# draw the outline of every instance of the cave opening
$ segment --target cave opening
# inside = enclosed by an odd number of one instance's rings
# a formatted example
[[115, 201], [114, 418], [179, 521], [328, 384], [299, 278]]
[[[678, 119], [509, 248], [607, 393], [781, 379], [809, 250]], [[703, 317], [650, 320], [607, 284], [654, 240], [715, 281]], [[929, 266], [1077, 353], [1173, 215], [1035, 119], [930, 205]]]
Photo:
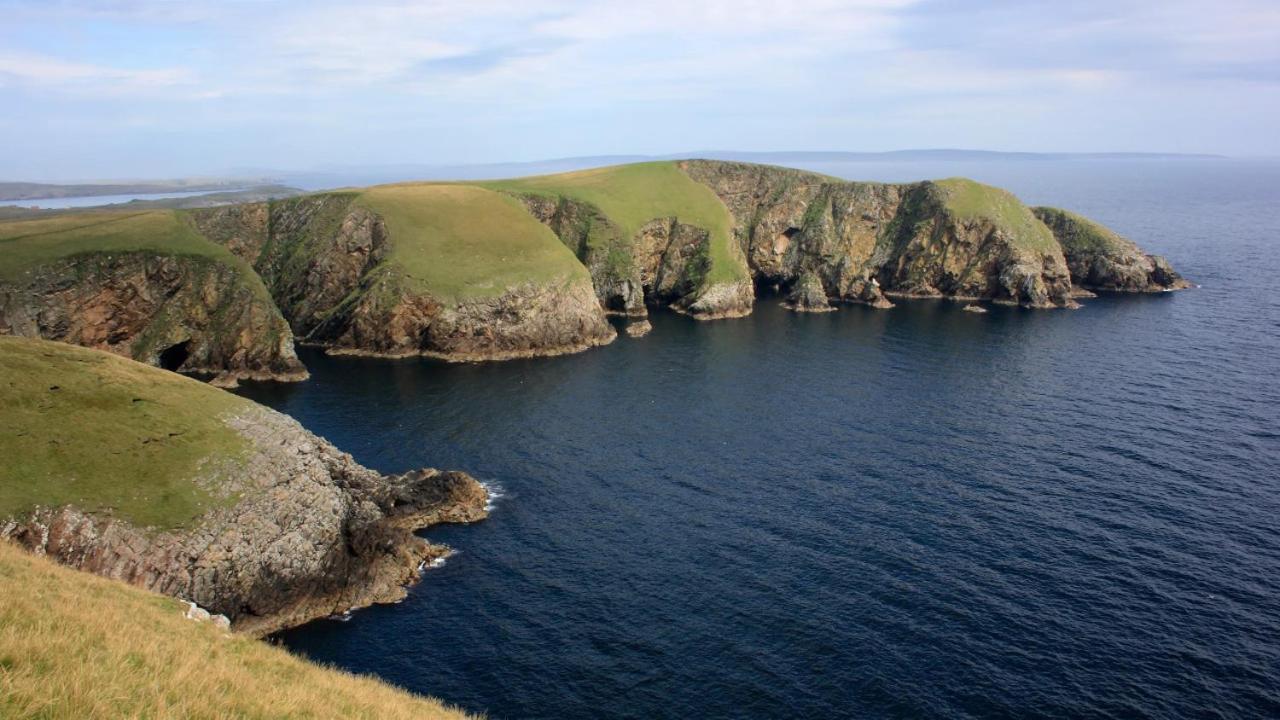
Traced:
[[176, 371], [185, 363], [190, 354], [190, 339], [171, 346], [165, 349], [159, 353], [159, 366], [165, 370]]

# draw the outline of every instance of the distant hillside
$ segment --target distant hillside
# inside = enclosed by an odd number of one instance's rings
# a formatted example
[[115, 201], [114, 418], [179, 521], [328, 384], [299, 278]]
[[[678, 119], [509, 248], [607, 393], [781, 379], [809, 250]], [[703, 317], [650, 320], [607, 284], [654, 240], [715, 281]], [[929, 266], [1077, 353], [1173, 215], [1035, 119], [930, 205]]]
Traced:
[[0, 201], [15, 201], [75, 197], [91, 197], [116, 195], [206, 191], [213, 192], [236, 190], [250, 186], [270, 184], [268, 180], [257, 179], [197, 180], [177, 179], [138, 182], [134, 183], [104, 183], [52, 184], [25, 182], [0, 182]]

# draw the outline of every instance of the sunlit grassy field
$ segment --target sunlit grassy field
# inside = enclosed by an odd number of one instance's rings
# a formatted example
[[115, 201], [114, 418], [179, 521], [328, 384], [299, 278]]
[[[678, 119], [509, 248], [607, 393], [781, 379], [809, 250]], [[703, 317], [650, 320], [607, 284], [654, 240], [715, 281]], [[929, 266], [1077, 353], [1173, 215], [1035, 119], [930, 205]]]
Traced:
[[370, 678], [356, 676], [315, 665], [260, 640], [229, 634], [211, 624], [184, 619], [185, 603], [64, 567], [0, 540], [0, 716], [6, 719], [81, 720], [100, 718], [181, 718], [189, 720], [231, 718], [462, 718], [466, 716], [431, 699], [416, 696]]
[[229, 497], [215, 498], [192, 481], [200, 473], [215, 479], [219, 472], [231, 472], [248, 450], [246, 441], [219, 420], [218, 415], [250, 406], [250, 401], [189, 378], [103, 352], [49, 341], [0, 336], [0, 491], [0, 519], [41, 506], [71, 504], [85, 511], [107, 512], [140, 526], [163, 528], [181, 527], [201, 515], [212, 503], [231, 501]]

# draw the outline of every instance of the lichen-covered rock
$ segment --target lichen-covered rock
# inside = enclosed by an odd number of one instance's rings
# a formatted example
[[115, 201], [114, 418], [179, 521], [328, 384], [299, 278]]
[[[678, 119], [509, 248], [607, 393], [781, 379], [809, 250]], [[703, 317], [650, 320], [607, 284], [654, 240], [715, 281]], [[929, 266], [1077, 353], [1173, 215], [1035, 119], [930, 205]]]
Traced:
[[295, 354], [292, 333], [252, 272], [215, 258], [186, 254], [165, 254], [142, 251], [76, 254], [34, 267], [18, 278], [0, 282], [0, 333], [56, 340], [108, 351], [167, 369], [213, 376], [217, 384], [233, 385], [240, 379], [275, 380], [304, 380], [308, 375]]
[[242, 238], [256, 236], [258, 208], [245, 207], [246, 219], [234, 220], [235, 208], [218, 209], [216, 224], [212, 218], [204, 222], [222, 229], [221, 233], [207, 232], [250, 257], [300, 341], [340, 353], [392, 356], [423, 355], [450, 360], [496, 360], [575, 352], [610, 342], [616, 335], [603, 316], [589, 282], [569, 274], [563, 277], [510, 283], [496, 292], [450, 297], [422, 288], [395, 256], [393, 232], [380, 214], [360, 202], [358, 193], [324, 193], [270, 204], [268, 238], [254, 242]]
[[1145, 254], [1131, 241], [1095, 222], [1077, 214], [1055, 208], [1037, 207], [1033, 212], [1052, 232], [1062, 248], [1074, 283], [1083, 289], [1125, 292], [1160, 292], [1191, 287], [1169, 264], [1163, 257]]
[[828, 297], [820, 279], [814, 273], [805, 273], [795, 284], [788, 295], [785, 305], [788, 309], [800, 312], [825, 312], [834, 310], [828, 301]]
[[0, 521], [0, 537], [78, 568], [195, 602], [210, 612], [228, 616], [237, 630], [263, 634], [368, 604], [398, 600], [426, 562], [448, 553], [447, 548], [422, 541], [411, 531], [440, 522], [469, 522], [486, 517], [487, 492], [465, 473], [424, 470], [385, 477], [362, 466], [288, 417], [255, 405], [223, 420], [248, 440], [252, 448], [237, 485], [215, 489], [238, 499], [233, 504], [212, 508], [189, 529], [147, 530], [106, 515], [88, 514], [74, 507], [40, 508], [23, 517]]
[[651, 323], [646, 319], [633, 319], [625, 326], [625, 332], [628, 337], [635, 338], [643, 337], [649, 334], [652, 329]]
[[832, 299], [891, 307], [885, 296], [984, 298], [1036, 307], [1073, 306], [1069, 277], [1061, 251], [1041, 223], [1011, 194], [969, 181], [952, 180], [904, 185], [852, 182], [790, 169], [738, 163], [690, 161], [681, 164], [690, 176], [712, 188], [734, 215], [736, 232], [754, 275], [764, 282], [794, 286], [807, 274], [819, 279]]
[[648, 305], [667, 306], [700, 319], [739, 317], [749, 314], [754, 302], [753, 285], [747, 277], [729, 282], [707, 282], [711, 236], [708, 229], [684, 222], [675, 217], [657, 217], [644, 224], [633, 237], [628, 237], [597, 208], [585, 202], [566, 197], [529, 193], [513, 193], [534, 217], [551, 228], [589, 270], [602, 308], [611, 314], [635, 317], [645, 317]]

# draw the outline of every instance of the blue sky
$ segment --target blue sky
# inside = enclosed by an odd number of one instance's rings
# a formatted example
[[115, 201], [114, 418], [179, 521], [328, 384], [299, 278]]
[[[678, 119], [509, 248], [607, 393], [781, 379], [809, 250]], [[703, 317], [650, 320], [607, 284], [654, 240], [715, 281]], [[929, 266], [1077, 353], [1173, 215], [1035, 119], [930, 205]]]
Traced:
[[512, 0], [324, 2], [242, 0], [0, 1], [0, 178], [56, 179], [217, 174], [244, 167], [299, 169], [348, 164], [497, 162], [580, 155], [723, 150], [880, 150], [943, 147], [1038, 151], [1156, 151], [1280, 155], [1280, 2], [1273, 0], [1050, 2], [1021, 1], [793, 0], [788, 2], [667, 0], [609, 2]]

